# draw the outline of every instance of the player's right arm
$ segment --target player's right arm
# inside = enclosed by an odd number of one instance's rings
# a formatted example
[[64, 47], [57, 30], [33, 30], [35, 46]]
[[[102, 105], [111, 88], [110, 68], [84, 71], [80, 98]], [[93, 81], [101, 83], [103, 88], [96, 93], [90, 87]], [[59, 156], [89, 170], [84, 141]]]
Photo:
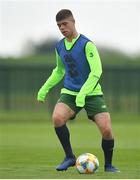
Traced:
[[55, 69], [53, 70], [51, 75], [50, 76], [40, 89], [38, 92], [37, 99], [38, 101], [43, 102], [44, 102], [47, 95], [50, 89], [53, 87], [63, 79], [65, 72], [64, 66], [61, 60], [59, 54], [58, 56], [57, 50], [55, 50], [56, 54], [56, 64], [57, 64]]

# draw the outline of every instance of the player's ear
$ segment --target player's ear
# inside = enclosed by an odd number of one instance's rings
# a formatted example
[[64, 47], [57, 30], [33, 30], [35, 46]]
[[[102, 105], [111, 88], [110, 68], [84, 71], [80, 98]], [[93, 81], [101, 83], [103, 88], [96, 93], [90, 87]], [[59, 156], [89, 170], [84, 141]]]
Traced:
[[73, 24], [75, 24], [75, 19], [72, 19]]
[[70, 19], [75, 25], [75, 20], [73, 16], [72, 17], [71, 15]]

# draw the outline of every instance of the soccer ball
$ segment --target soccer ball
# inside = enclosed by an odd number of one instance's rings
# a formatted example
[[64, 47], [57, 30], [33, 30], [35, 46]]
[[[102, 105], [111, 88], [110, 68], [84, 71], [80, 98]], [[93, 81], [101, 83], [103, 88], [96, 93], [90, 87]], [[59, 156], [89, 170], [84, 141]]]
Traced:
[[77, 158], [76, 163], [76, 168], [80, 174], [91, 174], [95, 172], [99, 167], [99, 162], [96, 156], [90, 153], [85, 153], [81, 155]]

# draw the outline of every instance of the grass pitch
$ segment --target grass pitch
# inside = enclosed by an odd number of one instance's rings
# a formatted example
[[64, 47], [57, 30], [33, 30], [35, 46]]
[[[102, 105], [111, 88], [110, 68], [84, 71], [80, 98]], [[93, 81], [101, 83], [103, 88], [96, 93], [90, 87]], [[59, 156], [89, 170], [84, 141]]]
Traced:
[[117, 178], [122, 179], [126, 178], [129, 179], [133, 179], [140, 178], [140, 143], [139, 139], [140, 135], [140, 124], [138, 116], [129, 115], [114, 115], [113, 126], [114, 133], [116, 141], [115, 144], [113, 163], [116, 167], [120, 168], [121, 173], [108, 173], [104, 172], [103, 167], [103, 153], [100, 147], [101, 138], [99, 132], [94, 123], [88, 120], [87, 120], [86, 116], [83, 116], [83, 121], [79, 116], [76, 121], [68, 123], [69, 128], [71, 133], [71, 141], [76, 157], [85, 152], [89, 152], [94, 154], [98, 157], [100, 164], [99, 170], [96, 174], [86, 175], [80, 174], [76, 171], [75, 167], [70, 168], [64, 172], [57, 172], [55, 168], [63, 159], [64, 155], [61, 147], [54, 132], [53, 126], [46, 116], [42, 115], [30, 114], [8, 114], [1, 114], [0, 127], [0, 179], [24, 179], [28, 178], [41, 179], [59, 179], [96, 179], [100, 178], [109, 179], [115, 179]]

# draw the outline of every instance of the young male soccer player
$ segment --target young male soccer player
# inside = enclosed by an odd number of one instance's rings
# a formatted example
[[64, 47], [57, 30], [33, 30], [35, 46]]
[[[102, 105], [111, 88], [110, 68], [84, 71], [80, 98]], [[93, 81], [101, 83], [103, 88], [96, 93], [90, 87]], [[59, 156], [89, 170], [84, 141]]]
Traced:
[[112, 165], [112, 160], [114, 143], [114, 139], [112, 133], [111, 122], [110, 115], [105, 104], [102, 91], [99, 82], [102, 72], [101, 61], [97, 50], [95, 46], [88, 38], [83, 35], [78, 33], [75, 27], [75, 21], [71, 10], [63, 9], [58, 12], [56, 16], [56, 20], [58, 27], [60, 31], [65, 37], [61, 40], [60, 40], [56, 46], [56, 57], [57, 65], [48, 79], [40, 89], [37, 96], [38, 101], [44, 102], [49, 90], [53, 87], [64, 78], [64, 87], [61, 91], [60, 97], [55, 107], [52, 117], [55, 131], [62, 146], [66, 155], [62, 163], [56, 167], [56, 170], [61, 171], [66, 170], [70, 167], [75, 165], [76, 158], [73, 153], [70, 141], [70, 134], [66, 124], [67, 120], [74, 118], [79, 111], [83, 108], [85, 108], [89, 119], [95, 122], [101, 133], [102, 137], [102, 148], [104, 153], [105, 161], [105, 171], [110, 172], [119, 172], [119, 170]]

